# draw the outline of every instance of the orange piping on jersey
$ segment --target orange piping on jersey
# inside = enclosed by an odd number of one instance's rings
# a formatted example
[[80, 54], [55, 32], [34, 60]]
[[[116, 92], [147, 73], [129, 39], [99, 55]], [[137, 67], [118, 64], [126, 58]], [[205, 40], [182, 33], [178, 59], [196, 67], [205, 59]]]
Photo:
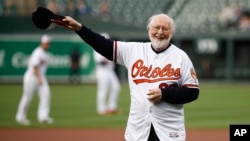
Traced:
[[113, 61], [116, 65], [117, 61], [117, 41], [114, 41], [114, 48], [113, 52], [114, 58], [113, 57], [114, 60]]
[[143, 83], [147, 83], [145, 82], [150, 83], [154, 83], [159, 81], [170, 80], [177, 80], [181, 78], [179, 77], [175, 78], [165, 78], [151, 79], [136, 79], [132, 81], [136, 84]]

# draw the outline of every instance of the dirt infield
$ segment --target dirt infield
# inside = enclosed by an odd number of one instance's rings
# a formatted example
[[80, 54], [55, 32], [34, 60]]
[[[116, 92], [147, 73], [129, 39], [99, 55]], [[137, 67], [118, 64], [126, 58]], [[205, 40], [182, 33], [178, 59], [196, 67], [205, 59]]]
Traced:
[[[4, 128], [0, 129], [0, 141], [124, 141], [124, 129], [64, 129], [58, 128], [49, 129], [41, 128], [37, 129], [25, 128], [20, 128], [18, 129], [14, 128], [2, 129]], [[228, 130], [223, 130], [211, 129], [207, 130], [203, 129], [187, 129], [187, 141], [229, 141], [229, 135]]]

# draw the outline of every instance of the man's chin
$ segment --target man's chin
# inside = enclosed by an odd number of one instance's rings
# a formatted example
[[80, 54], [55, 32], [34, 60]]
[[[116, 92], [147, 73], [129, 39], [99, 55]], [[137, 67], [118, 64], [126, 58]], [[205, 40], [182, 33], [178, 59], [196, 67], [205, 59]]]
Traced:
[[164, 47], [158, 46], [156, 47], [152, 47], [157, 51], [161, 51], [161, 50], [165, 49], [165, 45]]
[[166, 39], [150, 38], [151, 39], [151, 43], [152, 43], [154, 49], [157, 50], [161, 50], [167, 47], [169, 43], [169, 38], [168, 40]]
[[153, 44], [153, 45], [155, 49], [159, 49], [166, 48], [168, 46], [168, 42], [163, 42], [165, 43], [162, 42], [160, 43]]

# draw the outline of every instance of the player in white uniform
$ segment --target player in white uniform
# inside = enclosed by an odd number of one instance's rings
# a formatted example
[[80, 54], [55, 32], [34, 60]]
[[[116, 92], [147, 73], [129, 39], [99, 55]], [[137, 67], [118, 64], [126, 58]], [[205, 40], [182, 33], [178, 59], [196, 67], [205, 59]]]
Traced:
[[49, 49], [51, 40], [50, 36], [46, 35], [42, 35], [41, 41], [40, 46], [39, 46], [33, 51], [29, 60], [28, 67], [24, 75], [23, 84], [23, 94], [21, 98], [16, 116], [16, 121], [21, 124], [24, 125], [30, 125], [30, 121], [27, 119], [27, 115], [26, 114], [29, 107], [31, 101], [34, 95], [35, 91], [38, 91], [39, 100], [38, 113], [37, 111], [38, 120], [39, 122], [44, 123], [49, 123], [49, 124], [53, 122], [53, 119], [49, 117], [50, 109], [50, 90], [47, 79], [46, 78], [46, 73], [48, 61], [48, 57], [47, 50]]
[[[117, 114], [119, 113], [118, 104], [118, 100], [120, 88], [120, 83], [116, 74], [114, 70], [115, 64], [107, 59], [106, 58], [95, 51], [94, 52], [94, 59], [96, 63], [96, 68], [97, 88], [97, 113], [100, 115], [104, 115]], [[101, 33], [101, 35], [108, 39], [110, 38], [108, 33]]]
[[130, 111], [125, 136], [125, 140], [130, 141], [185, 141], [186, 137], [184, 120], [184, 104], [191, 102], [197, 99], [199, 95], [199, 86], [194, 67], [189, 57], [185, 52], [174, 45], [170, 41], [175, 31], [174, 20], [165, 14], [156, 14], [151, 17], [147, 26], [149, 38], [150, 38], [151, 42], [127, 42], [115, 41], [104, 38], [70, 17], [67, 16], [62, 20], [68, 22], [68, 28], [75, 31], [82, 39], [90, 45], [98, 52], [110, 60], [112, 60], [116, 63], [123, 65], [127, 68], [128, 72], [129, 85], [130, 89], [131, 103]]

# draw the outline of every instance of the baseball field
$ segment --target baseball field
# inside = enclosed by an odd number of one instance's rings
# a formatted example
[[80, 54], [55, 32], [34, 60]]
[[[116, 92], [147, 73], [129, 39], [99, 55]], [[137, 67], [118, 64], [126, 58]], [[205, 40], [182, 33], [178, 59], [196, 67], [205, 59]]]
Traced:
[[[128, 115], [130, 102], [128, 85], [125, 82], [122, 87], [119, 99], [119, 105], [121, 112], [119, 115], [99, 116], [96, 113], [96, 84], [51, 84], [51, 91], [52, 95], [51, 104], [51, 116], [56, 121], [50, 125], [39, 124], [36, 118], [38, 96], [35, 95], [28, 111], [28, 117], [31, 121], [31, 126], [25, 127], [20, 125], [15, 122], [15, 115], [22, 92], [22, 84], [0, 84], [0, 141], [13, 141], [17, 140], [22, 141], [34, 141], [32, 140], [41, 141], [54, 141], [58, 140], [63, 141], [83, 141], [87, 140], [96, 141], [122, 141]], [[200, 96], [198, 100], [185, 105], [185, 115], [187, 131], [187, 141], [205, 141], [209, 140], [218, 141], [229, 141], [229, 124], [250, 124], [250, 105], [249, 101], [250, 97], [250, 83], [227, 83], [223, 82], [207, 83], [200, 82]]]

